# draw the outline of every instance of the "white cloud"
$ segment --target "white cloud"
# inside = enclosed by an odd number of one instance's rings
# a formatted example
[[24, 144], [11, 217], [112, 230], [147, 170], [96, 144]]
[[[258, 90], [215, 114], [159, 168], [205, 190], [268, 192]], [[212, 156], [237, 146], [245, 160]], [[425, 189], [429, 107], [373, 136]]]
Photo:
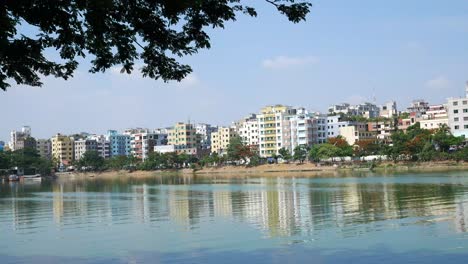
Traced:
[[271, 59], [267, 59], [263, 60], [262, 65], [264, 68], [277, 70], [275, 69], [284, 69], [288, 68], [308, 65], [313, 64], [319, 63], [319, 59], [316, 57], [311, 56], [299, 57], [278, 56], [276, 57]]
[[444, 76], [440, 75], [442, 76], [437, 76], [436, 78], [429, 80], [426, 82], [426, 86], [431, 89], [438, 90], [443, 90], [447, 89], [450, 85], [450, 81]]

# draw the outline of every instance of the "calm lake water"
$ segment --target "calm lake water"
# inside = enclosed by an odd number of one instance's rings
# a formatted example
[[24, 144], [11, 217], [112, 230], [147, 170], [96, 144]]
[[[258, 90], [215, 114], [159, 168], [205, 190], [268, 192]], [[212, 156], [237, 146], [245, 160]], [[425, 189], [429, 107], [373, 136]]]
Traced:
[[37, 183], [0, 183], [0, 263], [241, 263], [467, 263], [468, 256], [468, 171], [439, 173], [384, 175], [378, 174], [358, 174], [339, 177], [308, 178], [298, 177], [244, 177], [240, 178], [166, 177], [155, 176], [154, 178], [105, 180], [95, 178], [81, 179], [62, 179]]

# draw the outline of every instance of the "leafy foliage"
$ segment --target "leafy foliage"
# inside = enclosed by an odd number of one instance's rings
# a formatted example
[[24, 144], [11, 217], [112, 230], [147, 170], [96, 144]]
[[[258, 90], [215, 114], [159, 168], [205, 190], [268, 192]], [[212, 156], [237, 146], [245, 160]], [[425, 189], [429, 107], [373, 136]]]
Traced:
[[[136, 60], [144, 63], [141, 69], [143, 76], [166, 81], [173, 80], [181, 80], [192, 71], [191, 67], [180, 63], [176, 58], [196, 53], [201, 49], [210, 48], [210, 39], [205, 29], [209, 27], [216, 28], [224, 28], [226, 21], [235, 21], [238, 13], [242, 13], [256, 17], [257, 13], [255, 7], [244, 5], [242, 0], [156, 0], [80, 0], [60, 1], [38, 0], [34, 1], [16, 0], [3, 0], [0, 10], [0, 88], [4, 90], [11, 85], [6, 80], [11, 77], [17, 84], [36, 86], [43, 85], [38, 74], [66, 79], [71, 78], [78, 65], [78, 59], [92, 56], [90, 73], [103, 72], [114, 66], [121, 66], [121, 73], [131, 73], [134, 69]], [[301, 0], [265, 0], [291, 21], [297, 23], [305, 19], [310, 10], [311, 4]], [[45, 55], [45, 49], [56, 50], [59, 58], [54, 60]], [[38, 33], [32, 37], [26, 34], [31, 31]]]
[[50, 174], [52, 167], [52, 161], [41, 158], [39, 154], [37, 153], [36, 149], [30, 148], [19, 149], [21, 150], [9, 151], [5, 151], [7, 152], [0, 151], [0, 169], [7, 170], [13, 167], [19, 167], [25, 169], [29, 169], [34, 168], [38, 172], [42, 174]]

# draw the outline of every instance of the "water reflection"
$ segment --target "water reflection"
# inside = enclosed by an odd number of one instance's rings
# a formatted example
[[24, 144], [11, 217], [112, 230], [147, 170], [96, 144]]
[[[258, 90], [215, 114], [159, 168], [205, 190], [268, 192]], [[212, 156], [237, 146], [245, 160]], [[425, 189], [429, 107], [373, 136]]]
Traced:
[[[299, 243], [315, 240], [328, 240], [359, 237], [371, 233], [375, 236], [380, 232], [391, 231], [403, 226], [422, 226], [427, 233], [438, 233], [438, 223], [449, 223], [449, 229], [461, 233], [468, 232], [468, 182], [463, 173], [446, 174], [401, 175], [395, 176], [365, 175], [358, 177], [330, 178], [279, 178], [263, 177], [220, 179], [189, 177], [155, 177], [147, 179], [123, 179], [107, 180], [95, 178], [87, 179], [62, 180], [32, 184], [13, 183], [0, 185], [0, 231], [8, 240], [0, 241], [0, 253], [11, 252], [6, 248], [24, 245], [24, 240], [39, 241], [33, 234], [50, 234], [53, 229], [55, 237], [46, 237], [50, 241], [59, 241], [60, 236], [71, 230], [76, 231], [76, 243], [93, 238], [97, 242], [118, 243], [128, 243], [129, 247], [141, 239], [154, 242], [156, 233], [162, 236], [156, 239], [172, 239], [163, 245], [178, 244], [180, 248], [242, 247], [234, 243], [246, 238], [236, 237], [236, 230], [228, 230], [224, 228], [238, 228], [242, 230], [257, 230], [261, 235], [251, 235], [257, 244], [265, 239], [286, 238], [271, 246]], [[226, 241], [226, 236], [234, 236], [229, 244], [217, 244], [221, 241]], [[133, 233], [136, 227], [141, 228], [138, 239]], [[118, 237], [127, 240], [116, 242], [111, 240]], [[105, 252], [113, 253], [112, 248]]]

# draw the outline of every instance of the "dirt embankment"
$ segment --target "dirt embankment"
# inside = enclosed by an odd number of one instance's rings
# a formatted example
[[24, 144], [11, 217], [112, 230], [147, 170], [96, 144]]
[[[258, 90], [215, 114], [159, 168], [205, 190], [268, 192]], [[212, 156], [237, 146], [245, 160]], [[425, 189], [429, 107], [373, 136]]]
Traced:
[[270, 176], [274, 177], [285, 176], [303, 175], [312, 177], [329, 175], [334, 176], [346, 173], [351, 173], [355, 171], [393, 172], [412, 171], [423, 172], [457, 170], [464, 170], [468, 171], [468, 163], [448, 161], [446, 162], [429, 162], [417, 163], [413, 162], [395, 163], [388, 162], [376, 164], [372, 169], [368, 166], [346, 164], [327, 166], [322, 166], [312, 163], [307, 163], [301, 164], [297, 163], [260, 165], [255, 167], [235, 166], [212, 167], [195, 170], [189, 169], [154, 171], [136, 171], [132, 172], [122, 171], [109, 171], [97, 173], [93, 172], [81, 173], [73, 172], [56, 174], [60, 177], [115, 178], [123, 177], [142, 178], [166, 175], [182, 175], [187, 176], [191, 175], [204, 176], [214, 176], [218, 177], [224, 175], [231, 177], [236, 176], [254, 175], [261, 176]]

